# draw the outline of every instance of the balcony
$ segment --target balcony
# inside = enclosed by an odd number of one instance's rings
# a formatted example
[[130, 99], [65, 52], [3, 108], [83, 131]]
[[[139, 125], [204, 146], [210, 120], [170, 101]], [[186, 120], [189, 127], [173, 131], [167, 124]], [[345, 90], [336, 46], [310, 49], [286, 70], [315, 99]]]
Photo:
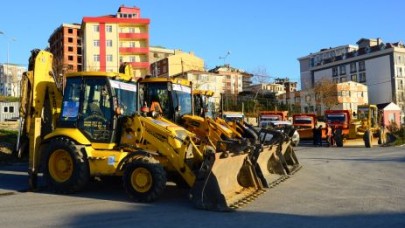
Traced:
[[145, 68], [149, 68], [149, 62], [132, 62], [130, 63], [132, 67], [136, 69], [143, 68], [143, 69]]
[[119, 39], [122, 40], [145, 40], [149, 39], [149, 34], [147, 33], [119, 33]]
[[148, 54], [149, 52], [149, 48], [133, 47], [120, 47], [119, 50], [120, 54]]

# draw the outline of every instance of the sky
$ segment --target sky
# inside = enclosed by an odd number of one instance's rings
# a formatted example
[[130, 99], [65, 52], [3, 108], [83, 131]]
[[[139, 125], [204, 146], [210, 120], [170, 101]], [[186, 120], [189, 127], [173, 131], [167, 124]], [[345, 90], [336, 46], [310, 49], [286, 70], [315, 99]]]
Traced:
[[81, 0], [62, 0], [56, 1], [47, 0], [29, 1], [3, 1], [0, 18], [0, 54], [0, 63], [12, 63], [27, 66], [31, 50], [36, 48], [43, 49], [47, 47], [49, 37], [57, 27], [64, 23], [81, 23], [83, 17], [87, 16], [94, 17], [115, 14], [120, 5], [140, 7], [141, 17], [150, 19], [150, 45], [191, 52], [205, 61], [205, 65], [209, 70], [224, 63], [256, 75], [261, 75], [260, 79], [270, 82], [275, 78], [288, 78], [299, 83], [300, 74], [298, 58], [302, 57], [326, 48], [350, 44], [354, 45], [362, 38], [381, 38], [383, 42], [394, 42], [405, 41], [404, 11], [405, 1], [401, 0], [370, 1], [362, 0], [344, 0], [336, 1], [314, 0], [290, 0], [276, 1], [256, 0], [244, 1], [224, 0], [220, 1], [214, 0], [195, 1], [189, 0], [137, 0], [133, 1]]

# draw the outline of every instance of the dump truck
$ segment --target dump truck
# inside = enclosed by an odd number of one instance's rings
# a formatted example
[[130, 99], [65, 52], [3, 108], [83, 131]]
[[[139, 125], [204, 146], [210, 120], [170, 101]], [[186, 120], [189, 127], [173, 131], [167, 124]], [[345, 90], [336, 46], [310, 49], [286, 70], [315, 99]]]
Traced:
[[258, 118], [258, 122], [260, 127], [266, 127], [269, 123], [271, 121], [287, 121], [288, 119], [287, 120], [288, 111], [259, 111]]
[[253, 166], [248, 163], [248, 154], [219, 153], [209, 146], [199, 147], [194, 143], [195, 134], [166, 119], [148, 116], [140, 110], [137, 85], [129, 74], [109, 72], [76, 72], [67, 74], [63, 89], [58, 87], [52, 69], [53, 55], [46, 51], [35, 49], [30, 55], [28, 71], [23, 73], [20, 116], [22, 121], [17, 148], [20, 154], [28, 154], [29, 161], [28, 168], [30, 190], [35, 190], [38, 186], [38, 174], [42, 173], [48, 189], [58, 193], [74, 193], [82, 190], [92, 178], [121, 177], [125, 191], [132, 200], [138, 202], [151, 202], [157, 200], [164, 192], [167, 182], [181, 180], [190, 190], [189, 198], [196, 208], [220, 211], [232, 211], [245, 203], [247, 198], [252, 199], [263, 191]]
[[[318, 127], [318, 123], [316, 115], [311, 113], [302, 113], [298, 114], [294, 114], [292, 117], [292, 123], [297, 130], [298, 134], [299, 132], [300, 139], [313, 139], [313, 129]], [[322, 126], [322, 139], [326, 139], [327, 137], [327, 128], [326, 124]]]
[[363, 139], [365, 147], [371, 147], [372, 145], [373, 138], [378, 138], [378, 143], [380, 144], [384, 141], [384, 137], [381, 132], [380, 121], [381, 117], [376, 105], [369, 104], [367, 105], [358, 105], [357, 112], [358, 113], [352, 112], [349, 110], [325, 110], [325, 116], [328, 125], [335, 129], [335, 139], [337, 147], [342, 147], [345, 139], [349, 143], [351, 139]]

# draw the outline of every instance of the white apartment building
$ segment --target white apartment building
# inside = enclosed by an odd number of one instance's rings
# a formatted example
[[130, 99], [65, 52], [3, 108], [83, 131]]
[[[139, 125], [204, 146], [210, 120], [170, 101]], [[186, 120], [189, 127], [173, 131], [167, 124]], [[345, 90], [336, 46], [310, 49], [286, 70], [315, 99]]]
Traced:
[[302, 90], [311, 89], [317, 81], [323, 78], [329, 79], [337, 83], [339, 82], [352, 81], [362, 83], [368, 87], [368, 101], [372, 104], [379, 104], [393, 102], [397, 104], [402, 110], [402, 120], [404, 119], [405, 107], [405, 47], [401, 42], [393, 43], [385, 43], [380, 39], [360, 39], [356, 45], [346, 45], [327, 49], [323, 49], [318, 52], [299, 58], [301, 83]]
[[20, 95], [20, 83], [23, 72], [25, 72], [27, 68], [21, 65], [11, 64], [0, 64], [0, 95], [3, 96], [8, 96], [19, 97]]
[[244, 91], [248, 91], [258, 93], [275, 93], [276, 96], [286, 93], [284, 85], [273, 83], [259, 83], [261, 84], [257, 84], [251, 85], [245, 88]]
[[211, 101], [215, 103], [217, 109], [219, 109], [219, 107], [221, 99], [221, 94], [225, 92], [225, 88], [223, 82], [226, 76], [215, 73], [211, 73], [206, 71], [192, 70], [185, 72], [174, 76], [184, 78], [192, 82], [193, 91], [194, 90], [210, 90], [214, 92], [214, 94], [211, 99]]

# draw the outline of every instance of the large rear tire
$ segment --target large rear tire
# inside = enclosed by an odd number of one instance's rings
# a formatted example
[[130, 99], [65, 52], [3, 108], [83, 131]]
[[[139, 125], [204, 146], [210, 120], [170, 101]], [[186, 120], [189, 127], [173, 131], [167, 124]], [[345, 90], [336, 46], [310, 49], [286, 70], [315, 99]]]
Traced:
[[167, 180], [165, 171], [162, 165], [158, 163], [155, 159], [145, 157], [140, 159], [134, 160], [126, 165], [124, 172], [123, 179], [123, 185], [125, 190], [131, 199], [138, 202], [151, 202], [156, 200], [164, 192], [166, 185]]
[[78, 148], [73, 141], [66, 138], [57, 138], [49, 143], [44, 152], [45, 163], [44, 172], [44, 178], [49, 188], [54, 192], [67, 194], [76, 192], [82, 190], [88, 182], [90, 177], [89, 166], [87, 159], [83, 151]]

